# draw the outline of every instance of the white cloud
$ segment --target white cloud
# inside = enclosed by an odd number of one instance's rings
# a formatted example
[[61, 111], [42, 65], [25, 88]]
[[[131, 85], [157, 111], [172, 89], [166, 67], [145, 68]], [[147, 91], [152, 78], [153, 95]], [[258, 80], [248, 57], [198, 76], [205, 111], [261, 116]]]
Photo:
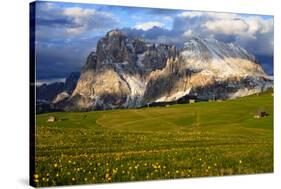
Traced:
[[[247, 37], [255, 38], [255, 33], [264, 33], [271, 32], [273, 25], [273, 19], [264, 19], [259, 16], [242, 16], [238, 14], [232, 13], [223, 13], [211, 12], [189, 11], [185, 11], [177, 15], [179, 21], [180, 19], [180, 23], [187, 26], [184, 28], [195, 30], [199, 30], [205, 29], [207, 33], [211, 33], [214, 34], [218, 33], [228, 35], [249, 36]], [[194, 22], [193, 18], [196, 18], [196, 22]], [[183, 28], [183, 26], [177, 26]]]
[[65, 15], [77, 18], [78, 17], [87, 17], [92, 15], [96, 13], [95, 9], [83, 9], [79, 7], [69, 7], [71, 8], [66, 8], [63, 10], [63, 14], [65, 14]]
[[141, 16], [133, 15], [131, 15], [131, 18], [137, 20], [141, 20], [143, 18]]
[[212, 12], [205, 12], [204, 14], [209, 17], [212, 18], [219, 19], [223, 19], [225, 20], [228, 19], [226, 20], [239, 18], [241, 17], [237, 14], [233, 13], [228, 13]]
[[170, 21], [174, 19], [170, 16], [163, 16], [162, 18], [167, 21]]
[[99, 11], [93, 8], [69, 7], [64, 7], [66, 8], [59, 7], [54, 4], [50, 3], [39, 3], [38, 5], [37, 12], [36, 16], [39, 21], [37, 25], [37, 31], [38, 37], [65, 37], [63, 38], [72, 37], [77, 37], [78, 35], [82, 35], [86, 32], [90, 32], [104, 30], [108, 30], [115, 26], [119, 23], [119, 20], [110, 13], [102, 11]]
[[139, 24], [138, 24], [135, 26], [133, 27], [136, 29], [140, 29], [146, 31], [153, 28], [154, 27], [158, 27], [163, 28], [164, 26], [164, 24], [160, 22], [154, 21], [150, 21], [152, 22], [147, 22]]
[[191, 37], [193, 35], [193, 31], [190, 29], [186, 31], [183, 33], [184, 38], [185, 37]]
[[249, 26], [244, 20], [237, 19], [227, 20], [222, 19], [218, 20], [212, 21], [207, 21], [204, 25], [208, 30], [212, 32], [225, 34], [228, 35], [245, 35], [248, 30]]
[[180, 17], [190, 17], [190, 18], [194, 17], [198, 17], [203, 15], [204, 13], [203, 12], [191, 11], [185, 11], [177, 15]]
[[82, 27], [68, 28], [65, 29], [65, 31], [67, 34], [74, 35], [78, 35], [85, 31], [86, 31], [86, 27], [82, 26]]
[[152, 22], [140, 23], [133, 28], [142, 29], [144, 32], [143, 37], [148, 30], [147, 36], [150, 40], [161, 41], [165, 41], [176, 44], [180, 46], [190, 38], [195, 35], [205, 37], [209, 37], [211, 36], [217, 39], [228, 43], [229, 42], [237, 43], [254, 54], [272, 56], [273, 52], [273, 18], [260, 16], [256, 15], [256, 16], [247, 15], [231, 13], [203, 12], [197, 11], [185, 11], [175, 16], [172, 24], [172, 28], [163, 28], [163, 30], [158, 30], [154, 34], [149, 31], [153, 26], [164, 27], [162, 22]]
[[89, 31], [93, 29], [97, 29], [100, 27], [105, 28], [103, 27], [107, 27], [106, 22], [107, 24], [107, 21], [113, 22], [117, 22], [117, 19], [111, 14], [106, 12], [98, 11], [94, 9], [85, 9], [78, 7], [72, 7], [70, 8], [66, 8], [63, 10], [63, 14], [73, 19], [77, 26], [78, 27], [66, 28], [66, 33], [77, 35], [82, 33], [86, 31]]
[[204, 17], [202, 16], [209, 17], [219, 19], [229, 19], [237, 17], [237, 14], [233, 13], [227, 13], [211, 12], [205, 12], [201, 11], [203, 12], [197, 11], [185, 11], [177, 15], [179, 17], [185, 17], [189, 18], [200, 17]]
[[271, 19], [266, 20], [262, 19], [261, 18], [257, 16], [252, 16], [254, 17], [249, 17], [244, 20], [249, 24], [249, 28], [248, 32], [252, 34], [254, 34], [258, 32], [263, 33], [272, 32], [273, 28], [273, 20]]
[[209, 18], [210, 17], [208, 21], [206, 21], [203, 25], [207, 30], [214, 33], [218, 33], [228, 35], [234, 35], [252, 38], [256, 38], [257, 33], [265, 33], [272, 32], [273, 28], [273, 21], [274, 20], [270, 19], [265, 20], [258, 16], [242, 17], [236, 14], [232, 14], [228, 15], [228, 13], [208, 13]]
[[186, 40], [192, 35], [199, 35], [205, 37], [213, 36], [218, 39], [227, 42], [233, 42], [238, 44], [255, 54], [266, 55], [272, 56], [273, 52], [273, 19], [269, 17], [245, 15], [230, 13], [204, 12], [196, 11], [185, 11], [179, 14], [178, 14], [174, 21], [173, 27], [174, 33], [181, 33], [181, 36]]

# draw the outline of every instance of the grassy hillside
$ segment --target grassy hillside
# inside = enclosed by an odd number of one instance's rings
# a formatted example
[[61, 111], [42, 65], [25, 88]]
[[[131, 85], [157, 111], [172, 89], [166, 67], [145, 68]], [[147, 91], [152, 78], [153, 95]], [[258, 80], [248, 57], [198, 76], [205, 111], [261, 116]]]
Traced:
[[[191, 104], [185, 104], [162, 107], [77, 113], [69, 113], [65, 112], [36, 115], [36, 173], [34, 177], [35, 182], [40, 186], [128, 181], [190, 177], [261, 173], [273, 171], [273, 98], [270, 92], [257, 96], [255, 95], [234, 100], [219, 102], [203, 102]], [[259, 119], [254, 118], [257, 108], [266, 111], [270, 115]], [[59, 120], [49, 124], [46, 119], [52, 115], [56, 116]]]

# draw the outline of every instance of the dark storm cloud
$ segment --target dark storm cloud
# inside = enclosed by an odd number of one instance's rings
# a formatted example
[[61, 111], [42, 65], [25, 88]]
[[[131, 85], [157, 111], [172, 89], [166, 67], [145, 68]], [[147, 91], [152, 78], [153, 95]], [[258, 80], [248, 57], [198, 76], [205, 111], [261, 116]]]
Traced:
[[68, 18], [64, 18], [56, 19], [58, 18], [51, 19], [53, 18], [42, 18], [38, 17], [36, 21], [37, 21], [37, 24], [40, 28], [40, 26], [55, 27], [80, 27], [72, 21], [74, 20], [72, 19]]
[[79, 71], [81, 67], [85, 62], [86, 58], [90, 52], [96, 48], [97, 40], [101, 37], [100, 32], [116, 26], [119, 21], [109, 13], [105, 12], [101, 12], [94, 9], [85, 9], [78, 7], [60, 7], [59, 4], [47, 3], [43, 3], [39, 2], [36, 6], [36, 52], [37, 56], [36, 63], [37, 79], [54, 78], [59, 78], [64, 77], [73, 71]]
[[85, 9], [78, 7], [63, 7], [63, 8], [53, 4], [47, 4], [45, 2], [43, 7], [42, 3], [38, 3], [36, 11], [36, 20], [37, 38], [44, 37], [52, 38], [53, 37], [67, 38], [74, 37], [79, 37], [79, 35], [84, 35], [91, 32], [99, 32], [100, 30], [109, 29], [118, 25], [118, 19], [111, 14], [107, 12], [103, 12], [92, 9]]
[[149, 14], [155, 15], [166, 16], [172, 16], [177, 14], [181, 11], [179, 10], [165, 9], [161, 9], [153, 8], [152, 9], [148, 9], [147, 12]]
[[56, 42], [52, 43], [48, 42], [46, 43], [42, 42], [36, 44], [36, 48], [37, 54], [36, 63], [37, 79], [65, 78], [71, 72], [75, 71], [79, 71], [84, 64], [88, 55], [90, 54], [90, 52], [95, 50], [97, 41], [98, 41], [99, 37], [95, 37], [91, 38], [76, 40], [66, 42]]

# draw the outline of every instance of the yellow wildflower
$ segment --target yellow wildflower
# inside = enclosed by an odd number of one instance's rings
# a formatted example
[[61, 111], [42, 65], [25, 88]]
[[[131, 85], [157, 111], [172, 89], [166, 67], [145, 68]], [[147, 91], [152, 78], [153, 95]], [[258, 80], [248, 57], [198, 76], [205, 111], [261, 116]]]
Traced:
[[109, 178], [109, 174], [107, 172], [105, 176], [106, 179]]
[[118, 170], [117, 168], [115, 169], [113, 169], [113, 174], [116, 174]]

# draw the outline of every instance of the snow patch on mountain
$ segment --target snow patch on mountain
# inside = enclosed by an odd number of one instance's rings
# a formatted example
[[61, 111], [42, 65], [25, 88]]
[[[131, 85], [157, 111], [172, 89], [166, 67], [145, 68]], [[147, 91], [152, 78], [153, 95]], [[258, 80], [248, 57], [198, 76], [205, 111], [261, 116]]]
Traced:
[[255, 59], [253, 55], [249, 53], [244, 49], [231, 43], [228, 44], [220, 42], [215, 39], [211, 38], [203, 39], [197, 37], [184, 44], [184, 48], [180, 54], [185, 60], [186, 67], [196, 70], [207, 70], [211, 71], [219, 77], [226, 78], [226, 77], [235, 76], [244, 77], [249, 75], [266, 76], [260, 65], [255, 63]]

